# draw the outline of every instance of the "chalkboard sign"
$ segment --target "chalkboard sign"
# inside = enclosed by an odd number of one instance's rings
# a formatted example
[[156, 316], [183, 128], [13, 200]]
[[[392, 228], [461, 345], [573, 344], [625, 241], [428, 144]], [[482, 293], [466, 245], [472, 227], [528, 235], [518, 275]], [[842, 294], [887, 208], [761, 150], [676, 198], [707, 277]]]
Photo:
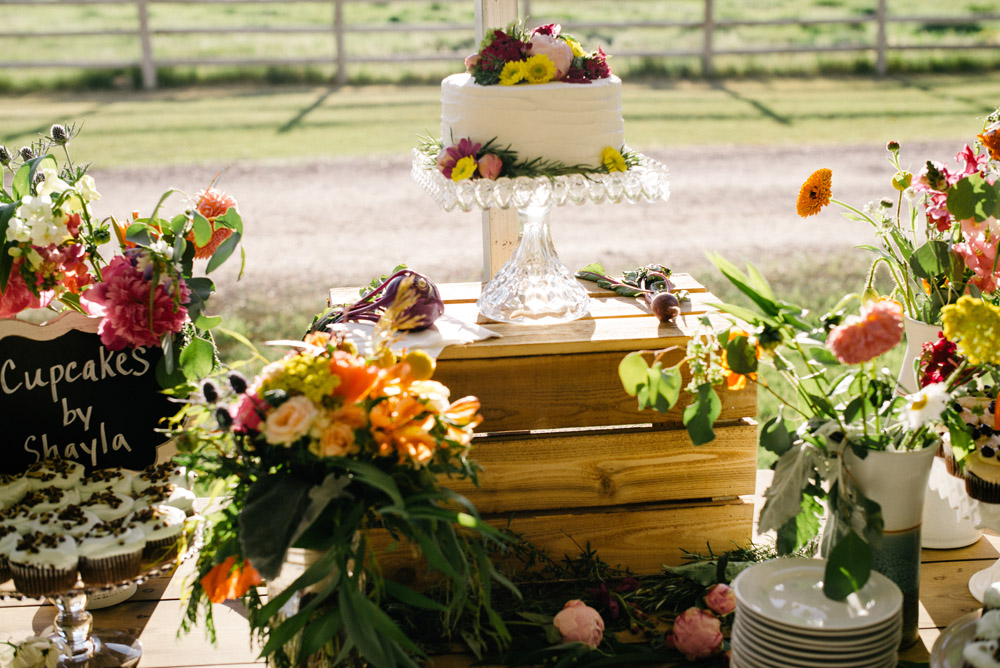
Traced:
[[167, 440], [154, 429], [163, 426], [160, 419], [176, 413], [178, 406], [162, 395], [154, 373], [163, 352], [160, 348], [126, 348], [117, 352], [105, 348], [96, 332], [100, 319], [69, 311], [42, 326], [15, 320], [0, 320], [0, 453], [0, 473], [18, 473], [39, 459], [59, 457], [79, 462], [89, 471], [96, 468], [119, 467], [138, 470], [157, 462], [157, 448]]

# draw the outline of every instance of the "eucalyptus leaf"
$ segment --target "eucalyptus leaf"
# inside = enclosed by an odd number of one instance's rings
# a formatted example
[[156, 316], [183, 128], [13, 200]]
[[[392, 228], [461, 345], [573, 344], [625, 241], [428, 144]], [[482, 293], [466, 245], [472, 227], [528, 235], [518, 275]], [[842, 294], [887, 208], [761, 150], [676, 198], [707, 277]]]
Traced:
[[870, 576], [873, 559], [871, 547], [853, 530], [849, 530], [836, 544], [828, 555], [824, 578], [823, 589], [826, 596], [834, 600], [844, 600], [849, 595], [861, 589], [867, 582]]
[[234, 232], [220, 244], [210, 259], [206, 268], [206, 273], [211, 273], [225, 262], [230, 256], [241, 241], [241, 232]]
[[193, 217], [193, 225], [194, 241], [196, 246], [201, 247], [207, 245], [211, 239], [213, 234], [212, 226], [208, 219], [198, 211], [195, 211]]
[[217, 217], [214, 222], [216, 228], [223, 227], [232, 229], [241, 236], [243, 232], [243, 224], [241, 216], [235, 208], [231, 207], [222, 215]]
[[778, 459], [772, 483], [765, 493], [765, 502], [760, 514], [759, 533], [780, 529], [801, 512], [803, 492], [813, 475], [822, 456], [814, 446], [806, 442], [801, 442], [793, 446]]

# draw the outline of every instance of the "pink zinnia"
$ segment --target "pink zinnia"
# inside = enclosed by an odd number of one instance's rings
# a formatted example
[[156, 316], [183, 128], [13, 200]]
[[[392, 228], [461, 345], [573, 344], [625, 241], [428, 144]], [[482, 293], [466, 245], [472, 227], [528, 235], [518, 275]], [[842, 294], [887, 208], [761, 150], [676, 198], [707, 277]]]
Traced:
[[[120, 350], [127, 346], [158, 346], [161, 338], [165, 334], [179, 332], [187, 320], [187, 310], [183, 305], [190, 299], [190, 292], [183, 280], [176, 283], [180, 305], [175, 305], [173, 291], [174, 283], [162, 283], [152, 286], [151, 276], [139, 270], [135, 264], [138, 256], [148, 251], [129, 251], [127, 255], [115, 257], [103, 271], [103, 282], [97, 284], [81, 296], [90, 313], [103, 316], [98, 332], [104, 345], [111, 350]], [[152, 316], [150, 309], [150, 289], [153, 293]]]
[[842, 364], [859, 364], [873, 359], [893, 348], [902, 340], [903, 332], [902, 306], [898, 303], [890, 300], [881, 300], [861, 308], [859, 316], [848, 318], [844, 323], [833, 329], [827, 338], [827, 346]]
[[49, 304], [54, 297], [54, 292], [50, 290], [41, 292], [40, 297], [33, 294], [21, 275], [21, 267], [24, 261], [19, 258], [12, 265], [6, 288], [0, 294], [0, 318], [12, 318], [22, 311], [31, 308], [43, 308]]
[[443, 175], [447, 178], [451, 178], [452, 171], [456, 163], [461, 159], [465, 157], [472, 157], [474, 160], [481, 148], [481, 143], [474, 143], [468, 138], [463, 138], [456, 144], [446, 148], [442, 152], [438, 154], [437, 163]]

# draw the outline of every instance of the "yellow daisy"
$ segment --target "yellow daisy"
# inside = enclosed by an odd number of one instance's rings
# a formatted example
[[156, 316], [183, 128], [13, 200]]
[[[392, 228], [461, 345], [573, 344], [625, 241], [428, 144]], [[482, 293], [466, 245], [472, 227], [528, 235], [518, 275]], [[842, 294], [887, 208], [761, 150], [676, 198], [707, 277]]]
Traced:
[[556, 66], [549, 56], [542, 54], [538, 54], [527, 59], [524, 63], [524, 77], [527, 82], [531, 84], [540, 84], [549, 82], [554, 78], [557, 72]]
[[587, 55], [587, 54], [583, 49], [579, 42], [575, 39], [567, 36], [563, 36], [563, 40], [570, 46], [574, 57], [583, 57]]
[[513, 85], [518, 83], [525, 78], [525, 61], [510, 61], [505, 64], [500, 76], [499, 81], [500, 85]]
[[612, 147], [608, 146], [602, 150], [601, 157], [601, 161], [605, 168], [609, 172], [623, 172], [627, 170], [627, 165], [625, 160], [619, 151]]
[[452, 170], [451, 179], [456, 182], [470, 178], [475, 174], [477, 167], [477, 163], [474, 157], [470, 156], [465, 156], [456, 162]]
[[817, 214], [824, 207], [831, 202], [832, 170], [824, 168], [818, 170], [811, 175], [802, 186], [797, 201], [797, 212], [802, 218]]

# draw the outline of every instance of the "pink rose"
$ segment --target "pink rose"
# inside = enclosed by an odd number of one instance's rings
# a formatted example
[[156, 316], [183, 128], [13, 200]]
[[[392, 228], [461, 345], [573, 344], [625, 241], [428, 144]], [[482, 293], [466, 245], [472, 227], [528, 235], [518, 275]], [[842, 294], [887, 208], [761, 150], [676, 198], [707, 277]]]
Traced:
[[464, 63], [467, 71], [470, 72], [475, 68], [479, 61], [480, 57], [478, 53], [474, 53], [466, 57]]
[[500, 158], [496, 154], [488, 153], [482, 156], [477, 162], [479, 171], [482, 177], [487, 179], [494, 180], [501, 175], [503, 168], [503, 164]]
[[717, 614], [721, 616], [727, 615], [735, 610], [736, 603], [734, 591], [727, 584], [719, 583], [710, 588], [705, 596], [705, 602], [708, 607]]
[[604, 622], [599, 613], [579, 599], [574, 599], [565, 603], [564, 608], [553, 618], [553, 624], [560, 633], [564, 642], [581, 642], [595, 649], [603, 639]]
[[256, 389], [251, 389], [240, 397], [239, 401], [229, 409], [234, 422], [234, 429], [240, 432], [259, 431], [262, 418], [267, 412], [270, 407], [268, 403], [256, 396]]
[[665, 639], [666, 644], [675, 648], [681, 652], [688, 661], [698, 661], [721, 653], [723, 638], [720, 620], [710, 612], [693, 607], [685, 611], [675, 619], [672, 633]]
[[536, 34], [531, 37], [529, 44], [529, 55], [547, 55], [555, 65], [557, 70], [554, 80], [562, 80], [568, 72], [572, 63], [573, 57], [572, 48], [563, 40], [545, 34]]
[[308, 432], [318, 412], [314, 404], [304, 396], [298, 395], [290, 398], [275, 409], [268, 415], [263, 429], [263, 433], [268, 443], [289, 446], [294, 443]]

